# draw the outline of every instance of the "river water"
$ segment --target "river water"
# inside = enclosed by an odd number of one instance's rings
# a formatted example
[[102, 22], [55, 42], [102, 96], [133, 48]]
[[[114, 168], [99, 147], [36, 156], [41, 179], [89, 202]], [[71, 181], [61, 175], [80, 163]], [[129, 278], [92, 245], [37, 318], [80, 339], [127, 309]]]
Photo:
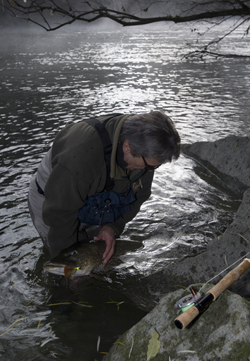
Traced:
[[[2, 360], [100, 360], [120, 334], [137, 322], [144, 314], [113, 287], [89, 280], [80, 292], [67, 288], [64, 280], [46, 274], [42, 269], [43, 263], [49, 259], [48, 253], [44, 251], [29, 216], [27, 205], [28, 184], [40, 160], [49, 147], [59, 129], [71, 122], [75, 122], [90, 116], [114, 112], [146, 112], [157, 109], [165, 112], [172, 117], [184, 143], [200, 141], [213, 141], [231, 134], [242, 136], [250, 132], [250, 62], [248, 58], [230, 58], [201, 61], [190, 61], [180, 56], [187, 51], [186, 38], [192, 34], [178, 27], [145, 29], [141, 28], [99, 31], [92, 29], [85, 31], [71, 31], [51, 34], [30, 32], [2, 33], [0, 62], [1, 172], [0, 307], [0, 356]], [[117, 280], [128, 276], [141, 277], [161, 269], [169, 262], [204, 251], [207, 243], [223, 231], [232, 220], [240, 201], [238, 197], [214, 186], [213, 175], [190, 159], [182, 156], [176, 163], [160, 167], [155, 174], [152, 197], [143, 206], [137, 217], [128, 224], [122, 238], [138, 242], [138, 250], [129, 253], [125, 260], [126, 268], [117, 273]], [[233, 35], [223, 46], [229, 53], [233, 51], [244, 52], [250, 49], [246, 38], [239, 46], [238, 38]], [[80, 301], [93, 307], [79, 306]], [[100, 346], [97, 352], [97, 338], [100, 337]], [[67, 302], [56, 306], [50, 304]]]

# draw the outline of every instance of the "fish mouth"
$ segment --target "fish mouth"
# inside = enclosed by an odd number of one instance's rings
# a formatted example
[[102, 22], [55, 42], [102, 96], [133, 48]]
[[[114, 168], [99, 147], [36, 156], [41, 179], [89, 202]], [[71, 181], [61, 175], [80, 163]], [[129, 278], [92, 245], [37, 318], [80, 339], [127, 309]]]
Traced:
[[59, 275], [63, 276], [64, 274], [64, 270], [65, 264], [56, 264], [48, 262], [44, 264], [43, 269], [48, 272], [51, 273], [56, 274], [54, 275]]
[[90, 270], [86, 269], [79, 269], [81, 268], [74, 265], [70, 264], [72, 265], [62, 264], [64, 263], [59, 264], [59, 263], [48, 262], [44, 264], [43, 269], [48, 272], [57, 275], [62, 276], [66, 276], [65, 271], [65, 269], [68, 265], [71, 269], [72, 267], [73, 272], [70, 276], [72, 277], [77, 276], [84, 276], [89, 274], [90, 272]]

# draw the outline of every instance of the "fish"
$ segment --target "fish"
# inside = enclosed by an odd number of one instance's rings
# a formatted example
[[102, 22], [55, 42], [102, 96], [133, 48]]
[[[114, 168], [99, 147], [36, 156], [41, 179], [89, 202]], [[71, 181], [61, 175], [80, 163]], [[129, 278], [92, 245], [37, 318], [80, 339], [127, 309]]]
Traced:
[[105, 241], [99, 241], [79, 242], [62, 251], [55, 257], [43, 265], [43, 269], [49, 273], [61, 276], [69, 277], [90, 276], [94, 274], [103, 274], [120, 266], [123, 262], [123, 256], [125, 256], [128, 251], [130, 252], [140, 247], [142, 243], [123, 240], [116, 240], [115, 252], [106, 265], [103, 264], [103, 256], [106, 246]]

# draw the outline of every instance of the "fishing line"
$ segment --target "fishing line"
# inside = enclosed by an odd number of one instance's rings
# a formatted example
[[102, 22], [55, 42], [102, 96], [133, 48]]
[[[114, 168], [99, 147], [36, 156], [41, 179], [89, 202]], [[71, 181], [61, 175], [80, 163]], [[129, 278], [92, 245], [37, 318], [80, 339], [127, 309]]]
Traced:
[[[199, 292], [211, 281], [223, 273], [234, 265], [238, 262], [244, 258], [249, 254], [250, 254], [250, 251], [248, 252], [243, 256], [241, 257], [229, 266], [213, 277], [209, 280], [200, 288]], [[246, 241], [248, 242], [249, 241], [245, 239], [242, 235], [238, 234], [241, 237]]]

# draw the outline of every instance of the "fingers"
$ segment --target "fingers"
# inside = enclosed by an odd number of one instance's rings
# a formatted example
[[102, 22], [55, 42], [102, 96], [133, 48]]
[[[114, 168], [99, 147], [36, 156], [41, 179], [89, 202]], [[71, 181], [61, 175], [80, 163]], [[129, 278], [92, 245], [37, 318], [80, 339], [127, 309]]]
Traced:
[[104, 259], [103, 261], [104, 265], [108, 262], [114, 253], [115, 241], [114, 239], [112, 242], [105, 241], [106, 245], [106, 249], [103, 255], [103, 259]]
[[99, 233], [95, 238], [94, 236], [94, 240], [104, 240], [106, 244], [106, 248], [104, 253], [103, 256], [104, 262], [103, 260], [104, 265], [107, 263], [114, 253], [115, 243], [115, 233], [113, 229], [111, 227], [107, 226], [103, 226], [100, 231]]

